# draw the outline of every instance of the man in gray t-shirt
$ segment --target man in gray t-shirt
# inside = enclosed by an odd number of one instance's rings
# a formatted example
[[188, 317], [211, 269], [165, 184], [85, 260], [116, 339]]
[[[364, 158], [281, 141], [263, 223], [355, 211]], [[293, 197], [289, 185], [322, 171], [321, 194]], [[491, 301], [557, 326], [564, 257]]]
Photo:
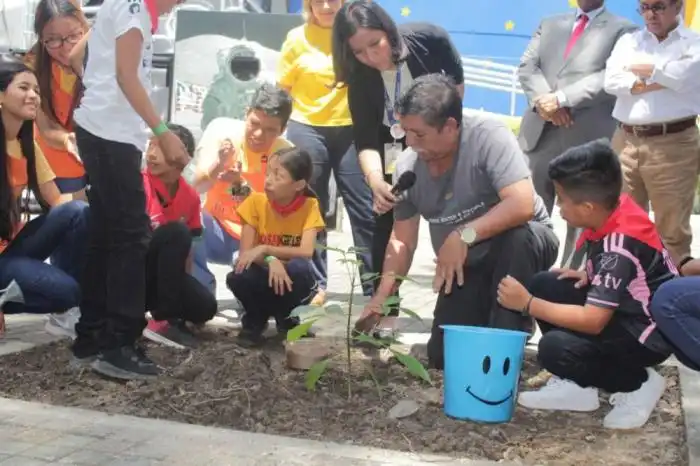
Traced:
[[496, 288], [507, 274], [527, 283], [537, 272], [548, 270], [557, 258], [558, 242], [543, 202], [535, 192], [526, 160], [512, 132], [503, 123], [480, 116], [462, 117], [462, 100], [454, 84], [443, 75], [428, 75], [417, 79], [396, 105], [401, 124], [406, 133], [409, 148], [401, 154], [396, 166], [395, 181], [408, 171], [416, 173], [416, 183], [399, 196], [394, 206], [395, 225], [386, 253], [382, 280], [364, 313], [381, 312], [381, 307], [397, 286], [396, 276], [406, 276], [417, 244], [420, 216], [429, 222], [432, 245], [437, 257], [433, 289], [439, 293], [428, 350], [431, 367], [443, 368], [441, 325], [452, 324], [527, 330], [531, 321], [518, 313], [504, 309], [496, 302]]

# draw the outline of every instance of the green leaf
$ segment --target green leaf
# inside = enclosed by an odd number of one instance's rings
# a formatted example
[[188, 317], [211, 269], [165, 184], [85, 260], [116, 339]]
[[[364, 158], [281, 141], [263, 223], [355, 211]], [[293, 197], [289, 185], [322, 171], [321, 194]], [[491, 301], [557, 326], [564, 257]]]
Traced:
[[363, 273], [360, 278], [364, 282], [368, 281], [372, 281], [379, 277], [380, 275], [381, 274], [374, 272], [376, 273]]
[[336, 252], [342, 254], [343, 256], [347, 254], [346, 251], [342, 250], [343, 249], [333, 247], [326, 245], [317, 245], [316, 247], [323, 250]]
[[399, 309], [401, 313], [403, 313], [420, 322], [423, 322], [423, 318], [414, 311], [411, 310], [406, 308], [400, 307]]
[[401, 298], [397, 296], [389, 296], [384, 302], [383, 306], [390, 307], [395, 306], [400, 304], [401, 300]]
[[359, 253], [369, 252], [369, 249], [365, 247], [360, 247], [352, 246], [348, 248], [348, 253], [354, 253], [352, 254]]
[[354, 341], [363, 343], [367, 343], [380, 348], [384, 346], [383, 342], [375, 338], [370, 335], [363, 333], [357, 333], [352, 337]]
[[357, 265], [362, 263], [360, 262], [362, 261], [352, 258], [348, 257], [338, 258], [337, 261], [338, 263], [349, 264]]
[[311, 327], [319, 318], [314, 318], [305, 321], [302, 323], [291, 329], [287, 333], [287, 342], [293, 342], [299, 340], [307, 334]]
[[406, 281], [418, 284], [419, 282], [412, 278], [407, 276], [395, 275], [395, 278], [400, 281]]
[[389, 348], [396, 358], [401, 364], [405, 366], [409, 373], [431, 384], [432, 382], [429, 374], [425, 368], [417, 359], [412, 356], [391, 348]]
[[306, 374], [305, 381], [305, 385], [308, 391], [314, 391], [319, 380], [325, 371], [331, 359], [326, 359], [321, 361], [314, 363], [309, 369]]
[[315, 311], [317, 311], [321, 308], [319, 306], [301, 305], [302, 306], [298, 306], [291, 311], [290, 316], [291, 317], [301, 317], [305, 314], [307, 313], [311, 313]]

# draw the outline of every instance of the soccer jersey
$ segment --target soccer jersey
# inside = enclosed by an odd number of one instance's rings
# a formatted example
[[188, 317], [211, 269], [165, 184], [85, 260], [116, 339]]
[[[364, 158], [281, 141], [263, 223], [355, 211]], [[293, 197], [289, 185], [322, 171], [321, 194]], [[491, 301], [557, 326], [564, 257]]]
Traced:
[[181, 177], [178, 182], [178, 187], [175, 195], [171, 196], [162, 180], [145, 170], [143, 175], [146, 198], [146, 209], [151, 221], [151, 227], [155, 229], [167, 223], [180, 221], [187, 225], [195, 236], [199, 236], [202, 230], [200, 200], [198, 193]]
[[586, 265], [586, 271], [589, 282], [587, 304], [598, 307], [613, 310], [614, 316], [639, 342], [650, 349], [663, 354], [670, 354], [672, 348], [659, 331], [649, 311], [649, 306], [653, 295], [660, 285], [677, 275], [677, 270], [663, 244], [654, 224], [649, 218], [647, 213], [642, 209], [627, 195], [623, 195], [617, 208], [599, 230], [584, 230], [578, 242], [578, 247], [585, 247], [589, 258]]

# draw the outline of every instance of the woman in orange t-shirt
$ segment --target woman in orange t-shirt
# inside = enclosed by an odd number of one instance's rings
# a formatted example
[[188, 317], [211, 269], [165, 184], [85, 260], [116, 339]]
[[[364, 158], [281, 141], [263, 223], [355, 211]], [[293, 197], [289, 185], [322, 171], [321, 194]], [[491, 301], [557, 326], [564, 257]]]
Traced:
[[35, 137], [56, 176], [55, 182], [62, 193], [73, 193], [75, 198], [84, 198], [84, 189], [86, 185], [85, 171], [77, 150], [72, 122], [72, 116], [80, 91], [80, 82], [75, 72], [81, 72], [82, 65], [71, 62], [71, 53], [73, 49], [87, 33], [89, 26], [77, 0], [41, 0], [36, 8], [34, 29], [38, 39], [28, 55], [28, 62], [33, 68], [37, 76], [42, 97], [42, 104], [36, 118]]
[[[40, 104], [37, 78], [21, 59], [11, 54], [0, 54], [0, 337], [5, 327], [4, 313], [61, 313], [50, 317], [49, 326], [55, 333], [70, 334], [77, 318], [80, 295], [78, 280], [82, 268], [87, 231], [86, 224], [88, 208], [86, 202], [73, 200], [60, 193], [54, 181], [55, 176], [41, 150], [34, 142], [33, 122]], [[45, 213], [29, 221], [25, 213], [28, 207], [27, 187], [33, 194]], [[52, 266], [44, 262], [52, 254], [61, 259]]]

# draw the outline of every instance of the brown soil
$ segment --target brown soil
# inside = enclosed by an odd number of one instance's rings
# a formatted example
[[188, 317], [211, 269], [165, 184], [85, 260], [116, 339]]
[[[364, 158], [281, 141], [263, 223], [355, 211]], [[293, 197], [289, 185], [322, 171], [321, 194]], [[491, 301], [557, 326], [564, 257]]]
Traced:
[[[216, 329], [202, 335], [207, 341], [196, 352], [185, 352], [149, 345], [149, 353], [154, 360], [168, 368], [165, 375], [155, 381], [120, 383], [103, 379], [89, 372], [78, 373], [68, 368], [69, 353], [65, 341], [0, 358], [0, 395], [60, 405], [86, 408], [109, 412], [314, 439], [417, 452], [428, 452], [472, 459], [507, 460], [531, 464], [630, 466], [634, 465], [675, 466], [688, 464], [677, 369], [665, 367], [660, 370], [668, 379], [668, 388], [648, 424], [642, 429], [622, 432], [602, 429], [602, 418], [611, 408], [602, 408], [596, 413], [564, 413], [533, 411], [517, 408], [513, 422], [499, 426], [456, 421], [445, 416], [440, 405], [440, 391], [410, 377], [399, 364], [382, 362], [379, 358], [367, 360], [379, 382], [379, 388], [367, 373], [355, 376], [353, 396], [348, 400], [345, 374], [340, 367], [332, 368], [322, 379], [316, 392], [308, 392], [304, 386], [304, 373], [286, 369], [282, 349], [246, 350], [232, 343], [232, 330]], [[407, 418], [393, 421], [386, 414], [397, 402], [407, 398], [417, 401], [421, 410]], [[539, 371], [529, 358], [524, 364], [523, 385]], [[430, 372], [436, 387], [441, 387], [441, 374]]]

